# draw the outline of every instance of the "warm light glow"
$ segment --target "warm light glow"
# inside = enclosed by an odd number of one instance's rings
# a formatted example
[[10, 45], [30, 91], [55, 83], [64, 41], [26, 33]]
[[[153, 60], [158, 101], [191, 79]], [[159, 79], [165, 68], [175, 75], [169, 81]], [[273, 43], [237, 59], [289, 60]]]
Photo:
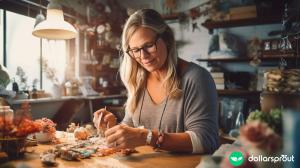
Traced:
[[34, 29], [32, 33], [35, 36], [48, 39], [58, 40], [71, 39], [76, 37], [76, 33], [77, 33], [76, 29], [69, 23], [65, 21], [64, 20], [63, 11], [59, 9], [47, 9], [47, 19], [38, 24]]

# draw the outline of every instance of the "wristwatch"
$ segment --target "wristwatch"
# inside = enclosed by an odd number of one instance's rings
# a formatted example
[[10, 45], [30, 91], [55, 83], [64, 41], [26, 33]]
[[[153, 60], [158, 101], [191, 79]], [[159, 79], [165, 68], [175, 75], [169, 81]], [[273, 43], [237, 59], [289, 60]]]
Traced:
[[150, 145], [151, 143], [152, 138], [153, 134], [152, 136], [152, 132], [149, 128], [148, 131], [146, 139], [146, 145]]

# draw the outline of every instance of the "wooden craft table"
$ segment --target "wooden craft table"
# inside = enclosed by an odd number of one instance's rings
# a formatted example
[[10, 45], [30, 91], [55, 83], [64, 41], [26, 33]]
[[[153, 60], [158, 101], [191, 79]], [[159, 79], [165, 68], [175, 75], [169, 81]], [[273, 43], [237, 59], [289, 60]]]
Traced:
[[[55, 159], [58, 163], [58, 168], [68, 168], [72, 167], [79, 168], [98, 168], [103, 167], [126, 168], [145, 168], [149, 167], [154, 168], [152, 167], [159, 168], [194, 168], [199, 164], [201, 159], [201, 155], [163, 152], [154, 152], [151, 147], [146, 146], [142, 146], [137, 148], [138, 153], [135, 153], [129, 156], [120, 156], [116, 154], [104, 157], [92, 157], [88, 159], [83, 159], [79, 161], [66, 161], [59, 158]], [[54, 147], [50, 145], [39, 144], [38, 146], [27, 148], [27, 151], [35, 151], [31, 153], [26, 153], [24, 158], [20, 160], [11, 161], [12, 164], [17, 165], [21, 163], [25, 163], [33, 168], [39, 168], [43, 166], [39, 158], [40, 153]]]

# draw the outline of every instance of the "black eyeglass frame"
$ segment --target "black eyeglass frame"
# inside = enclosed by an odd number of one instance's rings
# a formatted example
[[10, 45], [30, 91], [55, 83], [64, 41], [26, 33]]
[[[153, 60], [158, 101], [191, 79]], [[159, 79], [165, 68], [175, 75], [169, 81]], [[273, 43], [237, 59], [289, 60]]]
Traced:
[[[147, 53], [150, 54], [147, 50], [147, 45], [145, 45], [139, 48], [133, 49], [130, 49], [128, 46], [128, 50], [127, 48], [126, 52], [131, 58], [136, 59], [140, 59], [141, 55], [141, 52], [142, 50]], [[157, 50], [157, 41], [159, 40], [160, 36], [161, 35], [157, 34], [154, 41], [153, 42], [154, 48], [155, 46], [155, 51], [151, 52], [152, 53], [156, 52]], [[134, 54], [132, 55], [129, 53], [133, 51], [131, 50], [136, 50], [137, 49], [139, 50], [139, 56], [137, 57], [134, 56]]]

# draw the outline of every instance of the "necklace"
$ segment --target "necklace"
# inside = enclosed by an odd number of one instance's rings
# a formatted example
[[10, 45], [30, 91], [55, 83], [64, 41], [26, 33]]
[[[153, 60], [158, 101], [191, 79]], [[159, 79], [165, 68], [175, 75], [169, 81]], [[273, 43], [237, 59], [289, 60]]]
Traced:
[[[159, 128], [158, 131], [161, 131], [161, 124], [164, 113], [168, 102], [169, 96], [170, 95], [168, 95], [165, 102], [163, 110], [161, 116], [159, 124]], [[140, 126], [140, 123], [142, 111], [144, 100], [146, 89], [145, 87], [143, 94], [142, 101], [140, 109], [139, 114], [138, 126]]]

